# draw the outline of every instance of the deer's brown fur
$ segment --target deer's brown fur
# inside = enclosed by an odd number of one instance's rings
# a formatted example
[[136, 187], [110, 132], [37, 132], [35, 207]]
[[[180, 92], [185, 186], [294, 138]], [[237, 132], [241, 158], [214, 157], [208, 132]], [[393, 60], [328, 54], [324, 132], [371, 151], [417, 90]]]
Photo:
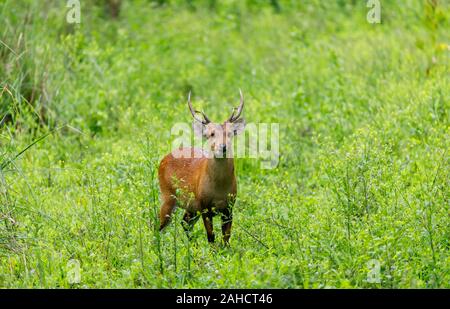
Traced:
[[189, 156], [177, 157], [172, 153], [165, 156], [162, 160], [159, 167], [159, 181], [163, 201], [161, 206], [160, 217], [160, 230], [167, 226], [169, 222], [174, 209], [177, 205], [185, 210], [183, 221], [183, 226], [189, 236], [191, 229], [201, 215], [205, 226], [209, 243], [214, 241], [214, 237], [212, 221], [215, 214], [220, 214], [222, 221], [223, 242], [228, 243], [231, 234], [232, 216], [232, 207], [235, 201], [237, 189], [234, 165], [234, 160], [231, 155], [232, 151], [231, 143], [233, 136], [243, 131], [244, 123], [239, 117], [242, 111], [243, 103], [243, 98], [241, 93], [241, 103], [235, 116], [234, 111], [232, 115], [224, 124], [215, 124], [210, 122], [204, 113], [202, 121], [194, 115], [199, 111], [194, 111], [190, 102], [190, 95], [188, 101], [190, 110], [195, 120], [201, 122], [201, 134], [207, 138], [211, 153], [202, 149], [190, 148], [179, 149]]

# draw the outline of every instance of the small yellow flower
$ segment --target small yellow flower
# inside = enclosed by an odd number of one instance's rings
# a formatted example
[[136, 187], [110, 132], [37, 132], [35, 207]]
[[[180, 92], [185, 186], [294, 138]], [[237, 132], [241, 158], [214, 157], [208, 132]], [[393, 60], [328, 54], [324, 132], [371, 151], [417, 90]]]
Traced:
[[441, 43], [437, 45], [437, 50], [442, 51], [446, 51], [444, 50], [450, 51], [450, 45], [445, 43]]

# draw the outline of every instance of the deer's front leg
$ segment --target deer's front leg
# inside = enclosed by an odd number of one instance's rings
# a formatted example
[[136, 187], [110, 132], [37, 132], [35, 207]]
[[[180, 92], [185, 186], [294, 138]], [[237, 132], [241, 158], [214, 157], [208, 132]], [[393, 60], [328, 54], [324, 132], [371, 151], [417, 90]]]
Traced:
[[213, 214], [211, 211], [207, 211], [203, 213], [202, 214], [203, 221], [207, 234], [208, 242], [213, 243], [215, 239], [215, 236], [213, 230]]

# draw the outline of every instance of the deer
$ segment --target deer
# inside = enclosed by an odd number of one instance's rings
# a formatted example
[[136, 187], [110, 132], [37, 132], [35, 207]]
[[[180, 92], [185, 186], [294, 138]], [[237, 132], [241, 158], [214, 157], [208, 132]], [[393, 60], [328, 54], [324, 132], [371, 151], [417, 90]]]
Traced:
[[174, 209], [178, 206], [185, 210], [182, 222], [183, 227], [190, 240], [192, 230], [199, 217], [202, 217], [209, 243], [214, 243], [215, 239], [213, 228], [213, 217], [219, 214], [222, 221], [222, 233], [224, 245], [228, 245], [231, 234], [232, 218], [232, 209], [235, 203], [237, 192], [237, 187], [232, 146], [233, 137], [243, 132], [245, 127], [245, 121], [241, 116], [244, 105], [244, 97], [240, 89], [240, 105], [232, 110], [231, 116], [223, 124], [211, 122], [204, 112], [193, 109], [191, 101], [191, 92], [189, 92], [187, 103], [193, 119], [194, 134], [207, 140], [207, 149], [190, 147], [180, 147], [180, 150], [190, 155], [182, 157], [174, 156], [173, 151], [165, 156], [160, 162], [158, 173], [162, 202], [160, 210], [160, 226], [158, 230], [162, 231], [169, 223]]

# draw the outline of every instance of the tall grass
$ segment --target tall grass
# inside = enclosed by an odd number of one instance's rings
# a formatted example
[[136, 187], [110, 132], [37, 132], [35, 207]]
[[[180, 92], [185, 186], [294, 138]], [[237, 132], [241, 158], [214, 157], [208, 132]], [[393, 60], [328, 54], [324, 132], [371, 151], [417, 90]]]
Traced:
[[[0, 287], [171, 287], [384, 288], [447, 287], [450, 279], [449, 168], [449, 78], [448, 3], [439, 1], [382, 2], [382, 24], [368, 24], [365, 1], [141, 1], [82, 1], [82, 24], [67, 24], [65, 1], [5, 1], [0, 2]], [[159, 192], [157, 174], [159, 161], [171, 148], [170, 128], [175, 122], [191, 121], [185, 102], [188, 90], [192, 90], [196, 105], [217, 121], [223, 120], [236, 101], [239, 87], [246, 95], [245, 119], [249, 122], [280, 122], [280, 160], [276, 170], [262, 170], [257, 159], [236, 159], [238, 190], [230, 247], [208, 245], [202, 224], [197, 222], [189, 242], [180, 225], [182, 213], [179, 209], [167, 231], [159, 233]], [[81, 282], [72, 284], [68, 277], [71, 259], [81, 263]], [[380, 262], [379, 284], [368, 281], [372, 259]], [[219, 220], [215, 220], [215, 231], [220, 231]]]

